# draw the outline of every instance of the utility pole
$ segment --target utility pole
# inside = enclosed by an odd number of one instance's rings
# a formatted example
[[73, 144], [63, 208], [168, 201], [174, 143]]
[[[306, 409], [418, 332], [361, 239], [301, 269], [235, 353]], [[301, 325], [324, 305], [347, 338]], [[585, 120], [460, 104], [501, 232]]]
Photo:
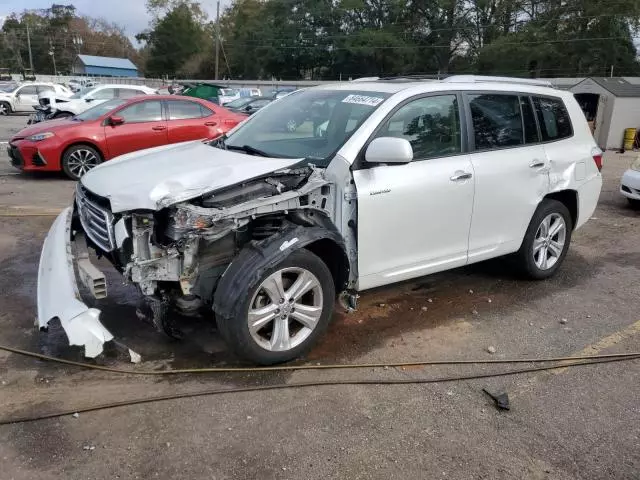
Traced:
[[57, 70], [55, 58], [55, 53], [53, 44], [51, 40], [50, 41], [50, 47], [49, 54], [52, 58], [54, 72], [54, 76], [57, 76]]
[[30, 37], [30, 33], [28, 21], [27, 20], [26, 25], [27, 38], [28, 48], [29, 58], [31, 74], [32, 75], [34, 74], [33, 59], [31, 46]]
[[219, 31], [220, 9], [220, 1], [218, 0], [217, 3], [216, 24], [215, 25], [215, 79], [217, 80], [219, 77], [219, 58], [220, 38]]
[[611, 65], [610, 72], [610, 78], [614, 77], [613, 76], [614, 70], [614, 65]]

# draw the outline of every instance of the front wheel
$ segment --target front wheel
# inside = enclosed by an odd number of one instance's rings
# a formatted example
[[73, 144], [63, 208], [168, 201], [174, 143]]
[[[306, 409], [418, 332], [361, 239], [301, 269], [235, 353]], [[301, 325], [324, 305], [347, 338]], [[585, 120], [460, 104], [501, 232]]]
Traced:
[[[220, 332], [229, 347], [242, 357], [259, 364], [266, 365], [284, 362], [294, 359], [310, 349], [320, 335], [326, 330], [332, 314], [335, 300], [335, 287], [331, 273], [326, 265], [319, 257], [307, 250], [301, 249], [292, 253], [278, 265], [264, 272], [254, 280], [247, 277], [239, 291], [248, 292], [238, 304], [230, 317], [218, 316], [217, 321]], [[236, 301], [235, 299], [223, 298], [215, 301]]]
[[639, 209], [640, 211], [640, 200], [628, 198], [627, 199], [630, 207], [634, 209]]
[[0, 116], [5, 116], [9, 115], [12, 111], [11, 106], [8, 102], [0, 102]]
[[561, 202], [545, 198], [541, 203], [533, 216], [520, 249], [515, 256], [518, 267], [524, 275], [532, 279], [539, 280], [548, 278], [554, 275], [566, 257], [570, 242], [573, 226], [571, 216], [566, 206]]
[[94, 148], [88, 145], [77, 145], [68, 149], [64, 154], [62, 160], [62, 168], [65, 174], [70, 178], [74, 180], [78, 180], [90, 170], [94, 168], [102, 162], [101, 154]]

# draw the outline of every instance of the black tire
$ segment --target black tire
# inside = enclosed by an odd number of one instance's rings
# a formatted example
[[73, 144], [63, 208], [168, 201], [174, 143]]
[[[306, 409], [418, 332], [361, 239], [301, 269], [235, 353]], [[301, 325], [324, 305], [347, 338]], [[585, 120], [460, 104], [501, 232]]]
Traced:
[[[327, 265], [316, 255], [305, 249], [295, 250], [279, 264], [257, 275], [248, 275], [243, 278], [244, 285], [240, 285], [240, 291], [249, 293], [238, 298], [215, 298], [215, 303], [226, 302], [235, 302], [231, 309], [221, 309], [215, 308], [216, 312], [227, 310], [233, 312], [229, 317], [217, 314], [216, 319], [219, 330], [228, 347], [241, 357], [255, 363], [262, 365], [270, 365], [289, 361], [298, 357], [309, 350], [320, 336], [325, 332], [331, 319], [335, 302], [335, 288], [333, 278]], [[311, 333], [298, 345], [290, 349], [282, 351], [275, 351], [264, 348], [254, 339], [249, 330], [248, 317], [251, 304], [258, 293], [263, 282], [274, 273], [286, 268], [301, 268], [313, 274], [318, 281], [322, 290], [322, 311], [320, 317]], [[290, 324], [296, 321], [287, 319]], [[272, 326], [276, 324], [274, 319]]]
[[[61, 163], [63, 172], [72, 180], [78, 180], [88, 171], [101, 163], [102, 163], [102, 157], [99, 151], [89, 145], [83, 144], [75, 145], [66, 150], [63, 155]], [[91, 162], [93, 166], [92, 166], [87, 170], [83, 172], [79, 172], [75, 167], [74, 160], [77, 155], [83, 156], [85, 151], [86, 152], [90, 153], [96, 160]]]
[[53, 117], [53, 119], [59, 119], [70, 118], [74, 116], [72, 113], [66, 112], [57, 112]]
[[[519, 251], [513, 256], [518, 269], [525, 277], [535, 280], [540, 280], [548, 278], [554, 275], [562, 264], [565, 258], [570, 244], [573, 227], [572, 219], [569, 211], [565, 205], [557, 200], [545, 199], [540, 204], [534, 214], [527, 229], [523, 242]], [[536, 263], [536, 258], [534, 252], [534, 242], [544, 219], [553, 214], [561, 216], [565, 224], [565, 238], [563, 247], [561, 253], [555, 262], [551, 267], [544, 269], [540, 268]], [[548, 251], [545, 249], [545, 259]]]
[[6, 116], [12, 113], [12, 109], [10, 104], [7, 102], [2, 101], [4, 102], [0, 102], [0, 116]]
[[629, 198], [627, 198], [629, 205], [632, 209], [640, 210], [640, 200], [633, 199]]

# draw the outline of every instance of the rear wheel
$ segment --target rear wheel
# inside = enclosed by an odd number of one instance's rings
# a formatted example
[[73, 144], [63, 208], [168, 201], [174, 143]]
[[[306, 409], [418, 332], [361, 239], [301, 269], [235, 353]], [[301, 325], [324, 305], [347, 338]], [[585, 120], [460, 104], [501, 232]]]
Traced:
[[78, 180], [90, 170], [94, 168], [102, 162], [101, 154], [94, 148], [88, 145], [76, 145], [68, 149], [64, 154], [62, 160], [62, 168], [65, 174], [70, 178], [74, 180]]
[[266, 271], [252, 281], [247, 275], [246, 283], [240, 290], [249, 293], [242, 296], [243, 300], [233, 299], [217, 299], [239, 303], [230, 317], [217, 316], [217, 321], [219, 329], [228, 346], [241, 356], [256, 363], [265, 365], [283, 362], [294, 359], [310, 349], [319, 336], [326, 330], [331, 317], [335, 300], [335, 287], [331, 273], [326, 265], [319, 257], [307, 250], [301, 249], [292, 253], [278, 265]]
[[548, 278], [554, 275], [564, 260], [570, 243], [573, 226], [571, 216], [566, 206], [557, 200], [544, 199], [539, 206], [534, 215], [527, 230], [522, 246], [515, 256], [516, 261], [523, 274], [530, 278], [538, 280]]
[[11, 105], [7, 102], [0, 102], [0, 116], [5, 116], [10, 114], [11, 113], [12, 113]]

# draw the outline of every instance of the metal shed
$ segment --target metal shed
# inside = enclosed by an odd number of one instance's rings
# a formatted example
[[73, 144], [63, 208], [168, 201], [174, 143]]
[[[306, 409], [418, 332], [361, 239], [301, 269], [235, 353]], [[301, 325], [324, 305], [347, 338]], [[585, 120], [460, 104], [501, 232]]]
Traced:
[[123, 58], [106, 57], [86, 55], [78, 55], [74, 61], [72, 69], [74, 74], [81, 75], [123, 77], [138, 77], [138, 68], [129, 59]]
[[630, 82], [626, 79], [621, 77], [590, 77], [575, 85], [570, 90], [576, 97], [589, 121], [594, 121], [595, 130], [594, 136], [599, 146], [604, 149], [617, 149], [622, 147], [625, 128], [633, 128], [640, 129], [640, 84]]

